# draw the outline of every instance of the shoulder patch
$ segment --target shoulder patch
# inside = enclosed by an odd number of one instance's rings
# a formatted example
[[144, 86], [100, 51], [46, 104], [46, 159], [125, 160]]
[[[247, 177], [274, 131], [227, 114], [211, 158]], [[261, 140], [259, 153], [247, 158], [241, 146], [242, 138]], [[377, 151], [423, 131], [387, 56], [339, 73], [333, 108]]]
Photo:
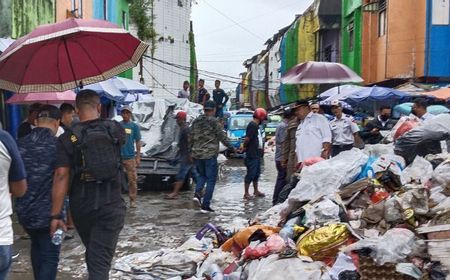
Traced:
[[71, 142], [74, 143], [78, 140], [77, 138], [73, 133], [70, 138]]

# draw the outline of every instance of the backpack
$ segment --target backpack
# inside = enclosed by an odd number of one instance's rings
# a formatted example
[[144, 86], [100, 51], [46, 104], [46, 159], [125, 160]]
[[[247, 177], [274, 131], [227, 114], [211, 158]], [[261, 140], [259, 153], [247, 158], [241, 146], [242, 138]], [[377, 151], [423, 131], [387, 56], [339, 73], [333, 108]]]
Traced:
[[75, 144], [75, 174], [79, 175], [86, 174], [98, 183], [109, 181], [116, 179], [118, 174], [122, 167], [122, 163], [119, 139], [115, 138], [112, 133], [113, 123], [109, 121], [102, 120], [90, 122], [84, 125], [75, 125], [72, 129], [71, 141]]

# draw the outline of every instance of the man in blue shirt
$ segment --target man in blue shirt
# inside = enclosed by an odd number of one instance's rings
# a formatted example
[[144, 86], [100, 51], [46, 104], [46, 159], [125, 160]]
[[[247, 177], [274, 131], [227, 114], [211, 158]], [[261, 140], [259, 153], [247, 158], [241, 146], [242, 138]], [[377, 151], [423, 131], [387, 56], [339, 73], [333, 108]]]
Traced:
[[128, 106], [123, 106], [121, 111], [121, 115], [123, 119], [121, 123], [125, 131], [126, 135], [126, 143], [122, 147], [122, 155], [124, 168], [125, 168], [128, 180], [130, 204], [130, 208], [136, 208], [137, 186], [137, 172], [136, 168], [140, 163], [141, 135], [139, 126], [135, 123], [131, 121], [132, 115], [132, 108]]
[[25, 194], [27, 187], [25, 169], [21, 157], [14, 139], [6, 132], [0, 129], [0, 280], [6, 279], [11, 262], [13, 238], [13, 233], [12, 222], [10, 217], [12, 214], [12, 206], [10, 193], [16, 197], [20, 197]]
[[19, 150], [23, 159], [27, 175], [28, 189], [24, 196], [16, 200], [16, 209], [18, 217], [20, 223], [31, 238], [31, 257], [34, 276], [35, 279], [56, 279], [57, 270], [59, 259], [60, 245], [54, 245], [51, 240], [49, 219], [51, 215], [53, 177], [56, 164], [56, 151], [57, 139], [56, 135], [60, 123], [61, 115], [60, 111], [57, 107], [50, 105], [43, 105], [37, 117], [36, 123], [37, 127], [32, 130], [28, 135], [19, 139], [18, 142]]

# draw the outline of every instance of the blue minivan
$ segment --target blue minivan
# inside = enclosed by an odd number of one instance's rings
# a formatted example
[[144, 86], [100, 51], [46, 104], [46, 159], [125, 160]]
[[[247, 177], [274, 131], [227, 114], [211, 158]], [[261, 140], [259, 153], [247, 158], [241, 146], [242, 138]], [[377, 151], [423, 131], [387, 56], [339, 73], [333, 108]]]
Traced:
[[[227, 121], [227, 136], [234, 148], [238, 149], [242, 147], [244, 140], [247, 126], [253, 119], [253, 112], [249, 110], [240, 110], [234, 114], [229, 117]], [[259, 139], [260, 143], [260, 147], [264, 148], [264, 143], [263, 139], [265, 139], [264, 135], [265, 133], [263, 128], [260, 129]], [[242, 155], [235, 155], [227, 154], [227, 156], [244, 156]]]

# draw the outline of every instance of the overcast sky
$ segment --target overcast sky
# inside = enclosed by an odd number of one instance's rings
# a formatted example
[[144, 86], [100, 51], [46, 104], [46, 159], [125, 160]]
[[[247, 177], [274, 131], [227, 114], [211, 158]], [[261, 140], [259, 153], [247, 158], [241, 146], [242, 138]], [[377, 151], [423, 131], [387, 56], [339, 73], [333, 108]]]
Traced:
[[[264, 42], [280, 29], [292, 23], [296, 14], [302, 14], [314, 0], [196, 0], [197, 4], [193, 4], [192, 15], [196, 44], [197, 61], [199, 69], [236, 77], [245, 70], [241, 63], [246, 59], [250, 58], [265, 48]], [[213, 88], [213, 77], [204, 77], [206, 81], [207, 88]], [[223, 88], [227, 90], [237, 85], [229, 83], [223, 83]]]

